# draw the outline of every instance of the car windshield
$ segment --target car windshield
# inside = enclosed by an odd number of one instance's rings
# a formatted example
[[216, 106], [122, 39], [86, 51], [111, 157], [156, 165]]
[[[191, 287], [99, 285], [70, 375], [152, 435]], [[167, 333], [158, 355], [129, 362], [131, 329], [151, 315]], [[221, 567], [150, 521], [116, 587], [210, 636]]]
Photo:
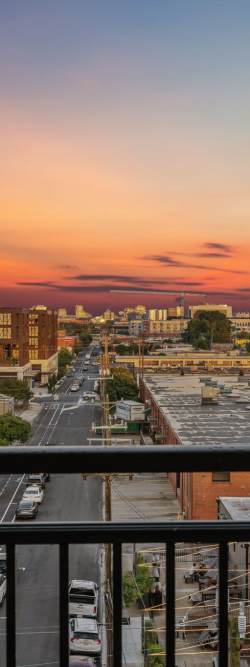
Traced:
[[96, 641], [98, 640], [98, 635], [97, 633], [85, 632], [77, 632], [77, 630], [74, 634], [74, 638], [77, 639], [86, 639]]
[[33, 502], [28, 500], [23, 500], [25, 501], [21, 501], [18, 507], [18, 509], [31, 509], [33, 506]]
[[95, 596], [94, 591], [90, 590], [80, 589], [78, 589], [74, 588], [76, 589], [71, 589], [70, 594], [70, 600], [88, 604], [93, 604], [95, 600]]
[[27, 489], [26, 493], [25, 491], [26, 495], [36, 495], [40, 493], [38, 489], [32, 488], [34, 489]]

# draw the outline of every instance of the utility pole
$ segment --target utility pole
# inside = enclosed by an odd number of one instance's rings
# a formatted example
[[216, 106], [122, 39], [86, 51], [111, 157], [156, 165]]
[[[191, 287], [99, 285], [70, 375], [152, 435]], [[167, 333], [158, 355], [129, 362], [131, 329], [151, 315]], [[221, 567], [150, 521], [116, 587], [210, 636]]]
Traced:
[[142, 393], [144, 374], [144, 353], [145, 337], [143, 333], [139, 336], [138, 341], [138, 346], [139, 366], [139, 393], [140, 397], [142, 397]]
[[[109, 337], [105, 331], [104, 342], [104, 352], [102, 356], [102, 371], [101, 392], [101, 397], [103, 412], [103, 423], [105, 438], [105, 445], [110, 446], [112, 443], [112, 434], [111, 430], [109, 409], [110, 408], [106, 377], [108, 381], [110, 375], [109, 354]], [[106, 620], [107, 618], [107, 663], [109, 667], [112, 665], [113, 641], [113, 630], [112, 626], [113, 622], [111, 607], [111, 605], [107, 605]], [[105, 488], [105, 521], [109, 523], [112, 519], [111, 486], [112, 476], [106, 472], [104, 480]], [[106, 594], [108, 599], [112, 590], [112, 557], [111, 544], [108, 543], [106, 553]]]

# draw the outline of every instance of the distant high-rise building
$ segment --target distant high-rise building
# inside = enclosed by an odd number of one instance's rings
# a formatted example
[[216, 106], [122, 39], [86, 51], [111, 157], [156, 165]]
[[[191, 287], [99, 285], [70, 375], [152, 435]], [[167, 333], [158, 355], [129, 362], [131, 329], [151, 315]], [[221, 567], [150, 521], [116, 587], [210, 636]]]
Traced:
[[109, 309], [108, 309], [104, 312], [103, 317], [104, 321], [111, 321], [115, 319], [115, 313], [113, 312]]
[[59, 308], [58, 311], [58, 319], [63, 319], [67, 317], [68, 316], [67, 309], [65, 308]]
[[205, 304], [193, 305], [189, 307], [189, 317], [193, 318], [197, 312], [204, 311], [212, 311], [219, 312], [223, 314], [228, 318], [232, 318], [232, 306], [230, 306], [226, 304], [207, 304], [209, 303]]
[[152, 321], [156, 321], [157, 319], [157, 309], [149, 309], [148, 314], [148, 319]]
[[83, 305], [77, 304], [75, 307], [75, 315], [76, 319], [87, 319], [91, 317], [91, 315], [86, 311], [85, 310]]
[[146, 307], [143, 305], [137, 305], [135, 308], [135, 312], [141, 315], [145, 315], [146, 311]]

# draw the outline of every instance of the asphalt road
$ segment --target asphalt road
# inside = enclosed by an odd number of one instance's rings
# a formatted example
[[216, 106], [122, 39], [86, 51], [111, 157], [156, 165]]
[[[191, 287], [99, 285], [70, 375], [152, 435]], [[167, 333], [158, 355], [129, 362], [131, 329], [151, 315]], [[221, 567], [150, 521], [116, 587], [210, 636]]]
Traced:
[[[59, 641], [58, 614], [58, 548], [54, 546], [40, 546], [17, 547], [16, 603], [17, 625], [17, 667], [50, 667], [58, 665], [58, 645]], [[101, 405], [80, 402], [80, 396], [87, 389], [93, 389], [94, 381], [86, 378], [97, 376], [98, 369], [90, 367], [89, 371], [84, 373], [85, 380], [78, 393], [70, 393], [69, 389], [73, 378], [66, 378], [58, 391], [58, 400], [44, 399], [45, 404], [37, 422], [30, 444], [40, 446], [45, 444], [54, 445], [91, 445], [87, 439], [91, 436], [91, 426], [94, 421], [100, 421]], [[46, 486], [44, 501], [39, 510], [38, 521], [61, 521], [102, 520], [102, 481], [97, 478], [82, 479], [79, 470], [79, 475], [52, 475], [50, 482]], [[100, 570], [101, 546], [91, 546], [71, 545], [70, 550], [70, 578], [86, 578], [99, 582]], [[26, 480], [21, 476], [13, 475], [0, 480], [0, 522], [13, 521], [16, 504], [22, 496]], [[0, 615], [0, 649], [2, 658], [0, 664], [4, 666], [3, 657], [5, 650], [5, 618], [6, 610], [4, 601]], [[78, 361], [75, 372], [79, 371], [82, 362]]]

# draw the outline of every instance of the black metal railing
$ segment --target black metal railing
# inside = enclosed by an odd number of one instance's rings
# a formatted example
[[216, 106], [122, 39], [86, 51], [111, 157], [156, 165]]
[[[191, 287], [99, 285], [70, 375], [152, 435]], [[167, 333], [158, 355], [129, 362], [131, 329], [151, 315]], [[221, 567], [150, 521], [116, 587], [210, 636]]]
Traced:
[[[122, 667], [122, 543], [162, 543], [166, 545], [166, 653], [167, 667], [175, 666], [175, 543], [188, 542], [214, 543], [219, 547], [219, 647], [218, 651], [220, 667], [228, 667], [228, 543], [232, 541], [239, 542], [250, 541], [250, 522], [216, 521], [177, 521], [179, 522], [113, 523], [98, 522], [70, 523], [36, 523], [31, 526], [26, 524], [20, 525], [4, 523], [0, 524], [0, 543], [6, 545], [7, 557], [7, 667], [16, 667], [15, 633], [16, 629], [15, 588], [15, 545], [50, 544], [59, 545], [59, 557], [60, 667], [69, 667], [68, 620], [68, 552], [70, 544], [112, 544], [113, 553], [113, 667]], [[200, 447], [164, 446], [122, 448], [112, 447], [82, 447], [0, 448], [0, 473], [42, 472], [67, 473], [86, 473], [163, 472], [188, 472], [229, 470], [234, 471], [250, 471], [250, 446], [227, 446]]]

